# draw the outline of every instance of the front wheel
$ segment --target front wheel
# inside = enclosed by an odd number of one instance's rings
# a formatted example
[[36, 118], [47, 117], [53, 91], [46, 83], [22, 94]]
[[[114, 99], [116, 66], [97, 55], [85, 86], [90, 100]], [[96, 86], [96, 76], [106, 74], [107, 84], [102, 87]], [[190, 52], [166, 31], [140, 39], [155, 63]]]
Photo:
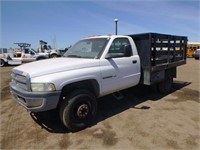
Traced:
[[59, 56], [56, 54], [51, 54], [50, 56], [51, 58], [55, 58]]
[[78, 131], [86, 127], [92, 122], [96, 115], [97, 109], [97, 102], [95, 97], [90, 91], [84, 90], [76, 90], [68, 95], [61, 103], [60, 108], [60, 118], [62, 122], [66, 127], [72, 131]]
[[2, 59], [0, 59], [0, 67], [6, 66], [5, 65], [5, 61]]

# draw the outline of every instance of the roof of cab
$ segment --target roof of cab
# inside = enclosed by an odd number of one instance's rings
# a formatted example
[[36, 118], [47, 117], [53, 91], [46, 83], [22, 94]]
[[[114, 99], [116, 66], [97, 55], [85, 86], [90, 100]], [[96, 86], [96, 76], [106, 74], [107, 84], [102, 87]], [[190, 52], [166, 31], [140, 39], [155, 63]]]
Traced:
[[113, 35], [109, 34], [107, 35], [103, 35], [89, 36], [82, 39], [86, 39], [97, 38], [111, 38], [122, 37], [126, 37], [128, 36], [120, 35]]

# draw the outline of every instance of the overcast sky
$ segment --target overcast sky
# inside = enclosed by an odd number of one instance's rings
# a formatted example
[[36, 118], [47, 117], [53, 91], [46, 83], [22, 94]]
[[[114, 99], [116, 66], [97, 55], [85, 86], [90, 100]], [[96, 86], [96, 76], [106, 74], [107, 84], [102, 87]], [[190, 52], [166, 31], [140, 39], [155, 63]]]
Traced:
[[54, 1], [56, 0], [16, 1], [5, 0], [7, 1], [1, 1], [1, 47], [11, 48], [12, 47], [18, 47], [12, 43], [19, 42], [25, 42], [30, 43], [32, 48], [39, 48], [39, 40], [43, 40], [58, 48], [68, 47], [68, 46], [73, 44], [80, 39], [87, 36], [100, 34], [103, 35], [111, 33], [111, 34], [115, 34], [115, 25], [113, 20], [117, 18], [119, 19], [118, 26], [118, 34], [130, 34], [150, 32], [162, 33], [188, 36], [189, 42], [200, 42], [200, 0], [129, 0], [82, 0], [77, 1], [67, 0], [62, 0]]

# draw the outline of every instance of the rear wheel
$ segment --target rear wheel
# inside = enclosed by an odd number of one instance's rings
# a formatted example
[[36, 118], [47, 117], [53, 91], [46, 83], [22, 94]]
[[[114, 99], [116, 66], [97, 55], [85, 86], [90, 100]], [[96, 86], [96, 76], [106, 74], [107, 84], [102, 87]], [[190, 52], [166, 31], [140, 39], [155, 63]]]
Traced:
[[88, 126], [92, 121], [95, 118], [97, 110], [97, 102], [95, 97], [90, 91], [86, 90], [76, 90], [68, 95], [61, 103], [60, 108], [60, 116], [61, 120], [66, 127], [72, 131], [77, 131], [82, 129]]

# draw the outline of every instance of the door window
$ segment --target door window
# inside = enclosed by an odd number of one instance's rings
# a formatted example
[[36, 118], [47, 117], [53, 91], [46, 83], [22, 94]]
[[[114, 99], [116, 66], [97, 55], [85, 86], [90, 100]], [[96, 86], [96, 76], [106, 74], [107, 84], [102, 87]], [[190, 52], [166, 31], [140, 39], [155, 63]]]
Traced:
[[27, 54], [29, 54], [29, 49], [24, 49], [24, 53]]
[[125, 46], [130, 45], [130, 43], [128, 39], [126, 38], [118, 38], [114, 40], [109, 49], [109, 52], [107, 53], [124, 53], [125, 55]]
[[32, 55], [34, 55], [36, 54], [32, 51], [30, 51], [31, 56]]

